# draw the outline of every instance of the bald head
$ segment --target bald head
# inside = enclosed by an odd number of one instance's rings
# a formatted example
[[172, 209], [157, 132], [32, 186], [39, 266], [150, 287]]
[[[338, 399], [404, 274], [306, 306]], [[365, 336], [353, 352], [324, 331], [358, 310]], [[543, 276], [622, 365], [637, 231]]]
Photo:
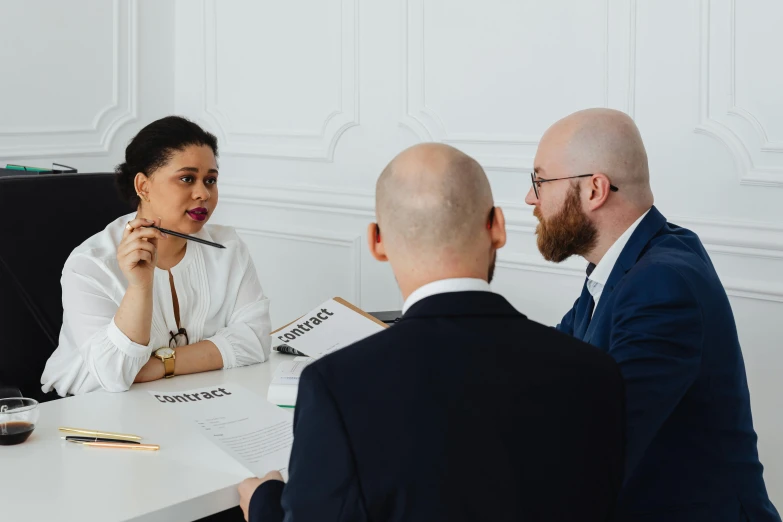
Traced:
[[635, 206], [647, 208], [653, 204], [653, 197], [650, 187], [647, 154], [638, 129], [633, 120], [625, 113], [610, 109], [596, 108], [576, 112], [557, 122], [548, 129], [542, 138], [539, 149], [544, 155], [557, 156], [558, 170], [572, 174], [603, 173], [610, 179], [611, 183], [619, 188], [618, 197]]
[[384, 241], [391, 248], [413, 252], [420, 256], [439, 253], [445, 250], [470, 255], [470, 251], [482, 245], [477, 240], [486, 227], [493, 201], [489, 182], [481, 166], [472, 158], [452, 147], [442, 144], [428, 143], [414, 146], [402, 152], [386, 167], [378, 180], [376, 188], [376, 210]]

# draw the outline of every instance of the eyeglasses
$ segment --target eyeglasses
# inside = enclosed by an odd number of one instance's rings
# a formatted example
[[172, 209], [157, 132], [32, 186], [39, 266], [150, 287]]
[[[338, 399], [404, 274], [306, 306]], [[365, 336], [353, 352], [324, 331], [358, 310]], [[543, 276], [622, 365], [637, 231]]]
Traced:
[[170, 331], [169, 347], [173, 349], [173, 348], [184, 346], [190, 345], [188, 335], [185, 328], [179, 328], [176, 333]]
[[[531, 172], [531, 178], [534, 191], [537, 200], [540, 198], [539, 193], [539, 189], [541, 184], [543, 183], [560, 180], [580, 178], [591, 177], [596, 174], [586, 174], [564, 177], [560, 178], [546, 179], [537, 179], [535, 172]], [[610, 190], [617, 193], [618, 189], [616, 186], [610, 184]]]

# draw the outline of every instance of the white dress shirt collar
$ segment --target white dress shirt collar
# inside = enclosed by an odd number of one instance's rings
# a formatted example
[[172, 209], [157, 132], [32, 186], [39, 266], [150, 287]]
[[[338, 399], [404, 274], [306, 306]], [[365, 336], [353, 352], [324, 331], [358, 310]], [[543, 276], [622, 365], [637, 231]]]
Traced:
[[485, 280], [472, 278], [453, 278], [436, 281], [422, 286], [410, 294], [404, 303], [402, 311], [403, 315], [416, 303], [428, 297], [439, 294], [446, 293], [455, 292], [476, 291], [491, 292], [489, 283]]
[[649, 209], [641, 216], [623, 233], [607, 251], [588, 277], [587, 288], [593, 297], [596, 307], [601, 294], [616, 263], [633, 233], [649, 212]]

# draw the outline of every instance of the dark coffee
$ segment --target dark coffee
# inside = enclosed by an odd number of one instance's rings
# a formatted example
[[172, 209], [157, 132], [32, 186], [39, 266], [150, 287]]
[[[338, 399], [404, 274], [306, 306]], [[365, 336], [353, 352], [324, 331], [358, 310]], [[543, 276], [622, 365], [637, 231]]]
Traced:
[[30, 423], [22, 421], [14, 421], [6, 423], [0, 423], [0, 445], [13, 445], [22, 443], [28, 439], [34, 430], [34, 425]]

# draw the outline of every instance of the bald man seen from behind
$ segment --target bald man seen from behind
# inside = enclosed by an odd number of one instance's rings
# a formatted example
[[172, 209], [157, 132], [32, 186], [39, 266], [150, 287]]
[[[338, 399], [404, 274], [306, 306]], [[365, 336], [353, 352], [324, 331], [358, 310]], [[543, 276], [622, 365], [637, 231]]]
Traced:
[[530, 321], [490, 288], [496, 253], [506, 240], [503, 212], [494, 205], [489, 183], [481, 167], [471, 158], [449, 146], [423, 143], [400, 153], [381, 174], [376, 191], [377, 225], [370, 225], [367, 236], [373, 257], [389, 262], [405, 299], [402, 319], [387, 330], [311, 363], [302, 376], [295, 413], [294, 442], [287, 485], [272, 473], [263, 480], [251, 479], [240, 485], [242, 504], [251, 521], [368, 521], [401, 522], [524, 521], [593, 522], [610, 520], [622, 480], [624, 436], [624, 407], [622, 379], [614, 360], [599, 350], [548, 327]]
[[557, 263], [575, 254], [588, 260], [587, 277], [580, 297], [558, 326], [559, 330], [598, 347], [618, 361], [625, 381], [627, 412], [626, 478], [616, 514], [617, 521], [668, 522], [780, 522], [780, 517], [768, 497], [759, 460], [743, 359], [730, 303], [708, 255], [696, 233], [669, 223], [653, 204], [646, 150], [634, 121], [623, 113], [607, 109], [590, 109], [573, 114], [555, 123], [541, 138], [534, 165], [533, 184], [525, 201], [536, 207], [538, 248], [546, 259]]

